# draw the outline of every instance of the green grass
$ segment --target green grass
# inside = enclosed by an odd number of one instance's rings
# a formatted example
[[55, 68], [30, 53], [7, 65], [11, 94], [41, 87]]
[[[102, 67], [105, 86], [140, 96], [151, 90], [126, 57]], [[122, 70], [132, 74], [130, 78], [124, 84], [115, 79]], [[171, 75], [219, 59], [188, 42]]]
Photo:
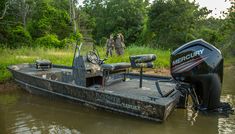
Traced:
[[[156, 49], [145, 47], [129, 46], [131, 47], [126, 48], [125, 52], [123, 56], [116, 56], [116, 54], [115, 53], [113, 57], [109, 57], [106, 63], [110, 63], [125, 62], [130, 62], [129, 60], [129, 56], [131, 55], [148, 54], [156, 54], [157, 56], [157, 60], [154, 61], [154, 66], [157, 67], [164, 68], [168, 68], [169, 66], [170, 55], [170, 51], [166, 51], [158, 49]], [[101, 48], [98, 48], [99, 52], [102, 58], [105, 54], [105, 50]]]
[[31, 63], [35, 62], [36, 59], [47, 59], [51, 60], [54, 64], [58, 64], [71, 65], [73, 55], [72, 50], [68, 49], [62, 49], [64, 50], [57, 49], [53, 49], [35, 48], [27, 48], [13, 49], [3, 48], [5, 49], [0, 48], [0, 81], [2, 81], [10, 78], [11, 76], [10, 72], [7, 70], [7, 66], [14, 64], [25, 63]]
[[[25, 63], [34, 63], [36, 59], [47, 59], [51, 60], [53, 64], [61, 64], [71, 66], [72, 64], [74, 48], [61, 49], [49, 48], [51, 49], [41, 48], [22, 48], [18, 49], [0, 48], [0, 82], [1, 82], [10, 78], [11, 78], [11, 73], [7, 70], [7, 66], [14, 64]], [[170, 54], [171, 52], [168, 50], [155, 49], [147, 47], [131, 46], [126, 48], [125, 53], [123, 56], [117, 56], [116, 53], [113, 57], [109, 57], [106, 63], [128, 62], [129, 62], [129, 56], [131, 55], [148, 54], [156, 54], [158, 59], [154, 61], [155, 68], [169, 68]], [[235, 57], [225, 58], [225, 66], [235, 65]], [[101, 58], [105, 58], [105, 48], [99, 47], [98, 46], [98, 50]], [[114, 50], [113, 53], [115, 53], [116, 52]]]
[[[61, 64], [70, 66], [72, 65], [73, 55], [73, 48], [63, 49], [57, 49], [53, 48], [49, 49], [43, 48], [20, 48], [18, 49], [0, 48], [0, 81], [3, 81], [8, 79], [12, 77], [11, 76], [10, 72], [7, 70], [7, 66], [14, 64], [25, 63], [31, 63], [35, 62], [36, 59], [47, 59], [51, 60], [53, 64]], [[157, 49], [154, 49], [146, 47], [141, 47], [131, 46], [127, 48], [126, 47], [125, 54], [122, 56], [116, 56], [114, 53], [114, 56], [109, 58], [106, 62], [107, 63], [125, 62], [129, 62], [129, 55], [148, 54], [156, 54], [157, 56], [157, 60], [153, 63], [155, 63], [155, 67], [164, 68], [170, 67], [169, 66], [169, 61], [170, 51], [165, 51]], [[105, 58], [105, 49], [100, 47], [97, 48], [100, 54], [101, 58]]]
[[227, 57], [229, 58], [225, 58], [225, 60], [224, 65], [227, 66], [235, 66], [235, 57]]

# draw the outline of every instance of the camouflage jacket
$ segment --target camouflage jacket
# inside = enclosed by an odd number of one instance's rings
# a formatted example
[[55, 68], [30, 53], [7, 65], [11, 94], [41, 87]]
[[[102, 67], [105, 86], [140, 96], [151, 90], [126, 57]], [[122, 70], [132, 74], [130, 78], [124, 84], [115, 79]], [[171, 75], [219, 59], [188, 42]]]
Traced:
[[117, 38], [115, 41], [115, 48], [124, 48], [125, 46], [124, 41], [123, 43], [121, 38]]
[[106, 43], [106, 47], [109, 48], [113, 48], [115, 43], [113, 39], [107, 39]]

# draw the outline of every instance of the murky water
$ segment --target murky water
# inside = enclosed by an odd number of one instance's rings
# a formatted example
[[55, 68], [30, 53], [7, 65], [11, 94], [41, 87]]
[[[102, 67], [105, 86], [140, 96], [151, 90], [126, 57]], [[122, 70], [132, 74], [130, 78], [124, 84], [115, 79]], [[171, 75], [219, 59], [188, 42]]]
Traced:
[[[0, 134], [11, 133], [55, 133], [102, 134], [154, 134], [158, 133], [165, 134], [195, 134], [202, 133], [213, 134], [219, 133], [234, 134], [235, 132], [235, 115], [231, 115], [228, 117], [198, 113], [193, 112], [191, 109], [176, 109], [168, 119], [168, 120], [161, 124], [132, 117], [115, 113], [107, 112], [102, 110], [98, 110], [69, 102], [65, 100], [56, 98], [49, 98], [32, 95], [22, 90], [18, 90], [0, 94]], [[230, 67], [225, 69], [224, 79], [222, 100], [229, 102], [234, 106], [235, 102], [235, 67]]]

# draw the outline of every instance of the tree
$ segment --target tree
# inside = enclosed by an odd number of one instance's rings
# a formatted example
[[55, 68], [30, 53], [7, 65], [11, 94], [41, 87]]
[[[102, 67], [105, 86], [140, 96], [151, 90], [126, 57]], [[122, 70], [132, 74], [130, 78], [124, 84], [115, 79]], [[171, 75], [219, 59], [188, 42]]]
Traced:
[[6, 14], [10, 4], [10, 0], [2, 0], [0, 4], [0, 9], [1, 15], [0, 16], [0, 20], [4, 19], [4, 18]]
[[231, 0], [231, 5], [232, 5], [229, 9], [227, 14], [226, 14], [227, 16], [224, 21], [224, 25], [220, 28], [224, 31], [221, 31], [224, 33], [223, 50], [226, 52], [227, 56], [235, 56], [235, 2]]
[[94, 17], [90, 18], [90, 19], [95, 21], [93, 33], [95, 39], [98, 41], [104, 37], [110, 36], [109, 35], [109, 34], [114, 33], [114, 34], [119, 32], [123, 33], [126, 39], [127, 43], [134, 43], [139, 38], [141, 31], [142, 33], [144, 22], [144, 18], [146, 14], [146, 3], [142, 0], [85, 0], [84, 2], [85, 6], [81, 9], [87, 14]]
[[25, 30], [26, 29], [27, 17], [29, 13], [30, 9], [30, 5], [34, 2], [29, 0], [28, 1], [24, 0], [19, 0], [19, 11], [21, 12], [19, 12], [22, 19], [22, 23]]
[[157, 45], [158, 45], [164, 48], [174, 48], [179, 46], [191, 40], [196, 38], [196, 23], [201, 20], [206, 19], [206, 15], [210, 12], [205, 8], [201, 9], [200, 10], [198, 5], [197, 5], [193, 2], [189, 2], [189, 0], [156, 0], [150, 8], [149, 15], [148, 13], [149, 18], [148, 23], [148, 29], [154, 34], [153, 38], [155, 47]]
[[69, 14], [68, 13], [67, 11], [58, 9], [53, 6], [45, 0], [46, 1], [40, 0], [42, 1], [36, 1], [36, 6], [32, 14], [32, 19], [30, 23], [29, 30], [33, 38], [36, 38], [41, 37], [47, 34], [56, 34], [60, 40], [66, 37], [72, 32]]

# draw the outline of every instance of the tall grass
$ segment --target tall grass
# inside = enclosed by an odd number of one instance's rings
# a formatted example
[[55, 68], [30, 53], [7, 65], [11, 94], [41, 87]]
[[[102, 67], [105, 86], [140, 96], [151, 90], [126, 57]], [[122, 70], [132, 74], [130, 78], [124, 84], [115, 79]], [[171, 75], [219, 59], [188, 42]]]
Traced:
[[11, 75], [7, 69], [6, 70], [7, 66], [14, 64], [25, 63], [31, 63], [35, 62], [36, 59], [47, 59], [51, 60], [54, 64], [58, 64], [71, 65], [72, 61], [73, 54], [71, 50], [69, 49], [56, 49], [34, 48], [22, 48], [18, 49], [0, 48], [0, 81], [6, 80], [7, 79], [11, 77]]
[[227, 66], [235, 66], [235, 57], [227, 57], [226, 56], [224, 65]]
[[[10, 78], [12, 76], [11, 75], [7, 69], [6, 70], [7, 66], [14, 64], [25, 63], [34, 63], [36, 59], [46, 59], [50, 60], [54, 64], [61, 64], [71, 66], [72, 64], [73, 56], [73, 52], [74, 52], [73, 48], [61, 49], [49, 48], [51, 49], [43, 48], [24, 48], [14, 49], [4, 48], [0, 48], [0, 81], [2, 81]], [[170, 51], [165, 51], [157, 49], [154, 49], [146, 47], [141, 47], [131, 46], [125, 49], [125, 54], [122, 56], [118, 56], [114, 53], [113, 57], [109, 57], [106, 63], [127, 62], [129, 62], [129, 57], [130, 55], [149, 54], [155, 54], [157, 55], [157, 59], [154, 63], [156, 68], [157, 67], [161, 68], [165, 68], [169, 67], [169, 61]], [[105, 58], [105, 48], [99, 47], [97, 49], [99, 52], [101, 58]], [[115, 51], [112, 52], [115, 53]]]
[[[113, 57], [109, 57], [107, 61], [107, 63], [111, 63], [124, 62], [129, 62], [129, 56], [132, 55], [149, 54], [156, 54], [157, 56], [157, 60], [154, 61], [154, 67], [166, 68], [169, 67], [170, 51], [161, 50], [159, 49], [155, 49], [147, 47], [139, 47], [135, 46], [131, 46], [127, 48], [126, 48], [125, 52], [123, 56], [116, 56], [116, 53]], [[102, 56], [103, 56], [105, 51], [100, 50]], [[115, 53], [115, 51], [113, 52]]]

